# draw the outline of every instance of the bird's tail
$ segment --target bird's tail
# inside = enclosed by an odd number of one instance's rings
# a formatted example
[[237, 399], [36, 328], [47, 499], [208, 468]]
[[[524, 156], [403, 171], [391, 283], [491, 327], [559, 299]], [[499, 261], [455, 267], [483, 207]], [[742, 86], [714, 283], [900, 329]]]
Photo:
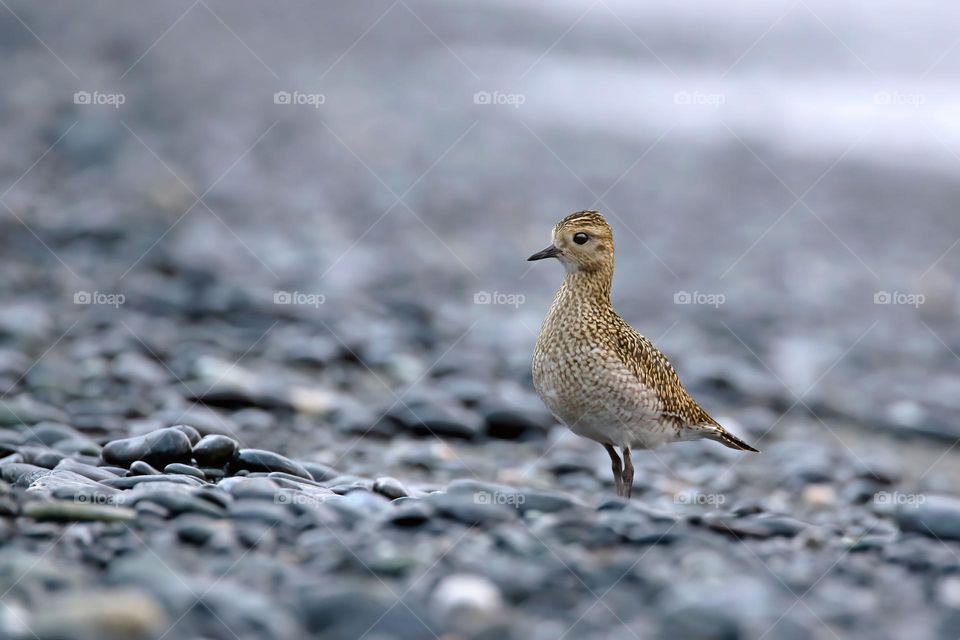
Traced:
[[716, 441], [732, 449], [759, 453], [760, 451], [731, 434], [719, 426], [706, 437]]

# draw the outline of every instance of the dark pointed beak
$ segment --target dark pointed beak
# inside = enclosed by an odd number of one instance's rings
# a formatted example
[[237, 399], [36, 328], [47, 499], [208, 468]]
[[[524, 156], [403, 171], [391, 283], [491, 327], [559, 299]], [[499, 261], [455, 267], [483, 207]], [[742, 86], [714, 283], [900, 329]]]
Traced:
[[532, 255], [526, 260], [530, 261], [534, 261], [558, 256], [560, 254], [560, 250], [552, 245], [547, 248]]

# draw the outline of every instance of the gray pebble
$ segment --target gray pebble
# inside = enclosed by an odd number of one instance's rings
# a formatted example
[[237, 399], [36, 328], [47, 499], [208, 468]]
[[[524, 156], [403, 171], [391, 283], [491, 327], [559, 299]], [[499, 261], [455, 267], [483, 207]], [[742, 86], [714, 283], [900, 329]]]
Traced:
[[312, 480], [312, 477], [303, 466], [284, 456], [273, 452], [257, 449], [240, 449], [230, 465], [231, 472], [238, 470], [245, 470], [251, 472], [269, 472], [278, 471], [288, 473], [301, 478]]
[[163, 466], [172, 462], [189, 462], [191, 454], [191, 445], [189, 437], [179, 428], [165, 428], [140, 436], [119, 440], [110, 441], [103, 449], [101, 454], [105, 462], [127, 467], [135, 461], [141, 460], [153, 466]]
[[199, 469], [195, 467], [181, 463], [170, 463], [164, 467], [163, 472], [165, 474], [175, 474], [191, 476], [203, 480], [205, 479], [205, 474]]
[[199, 466], [206, 467], [222, 467], [231, 461], [239, 449], [239, 445], [236, 440], [223, 435], [212, 434], [205, 436], [196, 443], [193, 448], [193, 456]]

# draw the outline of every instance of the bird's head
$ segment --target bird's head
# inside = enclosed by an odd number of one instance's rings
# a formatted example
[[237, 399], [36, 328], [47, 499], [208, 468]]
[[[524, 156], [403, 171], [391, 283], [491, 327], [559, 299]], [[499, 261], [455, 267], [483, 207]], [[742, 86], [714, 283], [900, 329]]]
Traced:
[[556, 258], [561, 261], [568, 272], [582, 271], [586, 272], [605, 271], [612, 271], [614, 251], [612, 230], [602, 215], [598, 211], [587, 210], [574, 213], [562, 219], [553, 229], [551, 246], [529, 257], [530, 261], [548, 258]]

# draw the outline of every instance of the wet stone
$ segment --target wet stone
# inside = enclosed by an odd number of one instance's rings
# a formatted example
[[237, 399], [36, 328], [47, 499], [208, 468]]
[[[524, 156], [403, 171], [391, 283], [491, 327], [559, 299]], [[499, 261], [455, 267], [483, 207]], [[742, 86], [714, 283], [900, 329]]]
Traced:
[[59, 470], [70, 471], [96, 481], [99, 481], [117, 477], [117, 475], [113, 473], [107, 468], [85, 464], [68, 458], [65, 458], [58, 463], [54, 470]]
[[163, 470], [163, 474], [175, 474], [191, 476], [203, 480], [205, 479], [205, 474], [198, 468], [188, 465], [180, 463], [172, 463], [165, 466]]
[[157, 475], [161, 473], [160, 471], [149, 464], [141, 460], [136, 460], [130, 466], [128, 476]]
[[177, 428], [165, 428], [140, 436], [119, 440], [112, 441], [104, 447], [101, 454], [105, 462], [127, 467], [134, 462], [139, 460], [154, 466], [162, 467], [172, 462], [189, 462], [191, 454], [191, 445], [189, 437], [181, 430]]
[[311, 476], [303, 466], [284, 456], [273, 452], [257, 449], [241, 449], [230, 464], [230, 471], [245, 470], [251, 472], [269, 472], [278, 471], [288, 473], [301, 478], [312, 480]]
[[201, 470], [204, 475], [205, 479], [211, 482], [216, 482], [224, 478], [226, 474], [224, 470], [220, 468], [202, 468]]
[[330, 466], [315, 462], [301, 462], [302, 466], [309, 472], [313, 480], [320, 482], [332, 479], [342, 474]]
[[67, 438], [58, 441], [52, 445], [54, 450], [66, 455], [77, 455], [99, 457], [103, 449], [99, 445], [87, 438]]
[[239, 445], [236, 440], [223, 435], [212, 434], [205, 436], [196, 443], [193, 448], [193, 456], [200, 467], [222, 467], [231, 461], [239, 449]]
[[45, 468], [52, 469], [58, 465], [60, 461], [65, 458], [65, 454], [46, 448], [30, 446], [21, 446], [19, 451], [23, 458], [24, 462]]
[[192, 446], [196, 445], [201, 439], [201, 434], [195, 427], [185, 424], [177, 424], [168, 428], [179, 430], [187, 436]]
[[385, 476], [376, 479], [373, 486], [374, 491], [390, 499], [394, 499], [408, 496], [407, 490], [400, 481], [395, 478]]

